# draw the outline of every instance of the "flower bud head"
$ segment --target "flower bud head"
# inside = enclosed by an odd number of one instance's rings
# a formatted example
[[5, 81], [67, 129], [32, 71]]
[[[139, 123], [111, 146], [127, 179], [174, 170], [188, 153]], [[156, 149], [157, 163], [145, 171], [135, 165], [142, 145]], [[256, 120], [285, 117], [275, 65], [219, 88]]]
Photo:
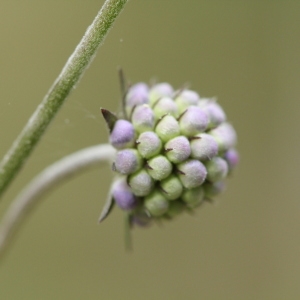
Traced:
[[159, 155], [157, 156], [156, 156], [147, 161], [148, 171], [148, 172], [153, 179], [156, 180], [162, 180], [166, 178], [171, 174], [172, 170], [172, 165], [168, 159], [164, 156], [163, 155]]
[[160, 153], [160, 152], [162, 148], [162, 143], [159, 137], [153, 132], [148, 131], [150, 132], [143, 132], [139, 137], [137, 141], [137, 148], [142, 157], [148, 159]]
[[216, 127], [222, 123], [226, 121], [226, 116], [223, 110], [219, 104], [213, 99], [201, 99], [199, 102], [198, 106], [203, 109], [206, 114], [207, 114], [209, 121], [208, 128], [212, 128]]
[[205, 197], [211, 198], [209, 197], [214, 197], [221, 193], [225, 190], [225, 183], [222, 181], [218, 181], [220, 182], [216, 182], [212, 183], [206, 182], [203, 186], [205, 193]]
[[146, 104], [142, 105], [140, 105], [135, 107], [132, 114], [131, 120], [135, 129], [138, 133], [140, 133], [153, 130], [154, 126], [154, 115], [152, 109]]
[[190, 144], [191, 148], [191, 157], [203, 161], [209, 160], [214, 157], [218, 154], [218, 145], [216, 141], [213, 136], [212, 136], [208, 134], [202, 133], [197, 135], [192, 139]]
[[173, 89], [171, 85], [167, 83], [160, 83], [155, 85], [150, 89], [149, 93], [150, 105], [154, 104], [159, 98], [164, 97], [168, 97], [172, 96], [173, 92]]
[[116, 121], [116, 122], [112, 131], [110, 135], [110, 142], [114, 147], [118, 149], [122, 149], [130, 147], [134, 145], [135, 133], [133, 126], [129, 121], [120, 119], [121, 120]]
[[181, 133], [186, 136], [191, 137], [199, 133], [203, 132], [207, 128], [208, 122], [208, 118], [206, 114], [203, 110], [196, 106], [191, 106], [187, 108], [187, 109], [181, 116], [179, 120], [179, 124]]
[[215, 157], [206, 163], [207, 175], [207, 180], [211, 182], [215, 182], [219, 181], [227, 176], [228, 170], [228, 166], [225, 160], [220, 157]]
[[153, 104], [153, 108], [156, 120], [167, 114], [169, 114], [176, 118], [179, 116], [178, 109], [176, 104], [171, 97], [163, 97], [158, 100]]
[[233, 148], [231, 148], [224, 154], [224, 158], [226, 161], [228, 165], [229, 169], [229, 171], [231, 171], [236, 167], [239, 162], [239, 155], [237, 151]]
[[199, 187], [187, 190], [184, 191], [182, 197], [181, 197], [183, 201], [187, 204], [188, 207], [193, 208], [197, 207], [198, 206], [203, 203], [205, 194], [203, 186], [201, 186]]
[[145, 201], [144, 203], [145, 207], [149, 212], [152, 216], [156, 217], [161, 216], [168, 211], [169, 205], [169, 201], [165, 198], [163, 194], [157, 191], [153, 191], [151, 194], [145, 197]]
[[142, 164], [142, 159], [140, 155], [137, 150], [133, 149], [125, 149], [117, 152], [115, 161], [114, 166], [117, 172], [121, 173], [122, 174], [131, 174], [135, 172], [141, 168]]
[[180, 214], [185, 210], [185, 206], [184, 203], [178, 200], [174, 200], [176, 201], [171, 201], [169, 204], [169, 208], [167, 212], [166, 213], [167, 216], [171, 218], [175, 217]]
[[176, 175], [172, 175], [167, 178], [161, 181], [160, 183], [160, 187], [163, 191], [164, 196], [169, 200], [173, 200], [178, 199], [181, 195], [183, 191], [183, 187], [181, 182]]
[[112, 196], [116, 203], [121, 209], [126, 210], [131, 210], [135, 208], [136, 207], [138, 202], [136, 197], [132, 192], [130, 188], [127, 184], [125, 178], [122, 178], [115, 181], [112, 187]]
[[183, 136], [178, 136], [168, 141], [165, 145], [166, 155], [167, 157], [171, 162], [176, 164], [184, 161], [189, 157], [191, 153], [191, 149], [190, 144], [187, 138]]
[[176, 166], [179, 172], [179, 177], [184, 187], [188, 189], [194, 188], [200, 186], [204, 181], [206, 177], [207, 173], [207, 171], [205, 167], [200, 161], [192, 159], [191, 159]]
[[128, 183], [134, 195], [139, 196], [145, 196], [149, 194], [152, 190], [154, 185], [154, 181], [153, 180], [147, 172], [143, 169], [131, 175], [129, 175], [128, 179]]
[[137, 105], [144, 104], [149, 102], [148, 95], [149, 90], [148, 86], [144, 83], [137, 83], [130, 87], [127, 93], [125, 101], [126, 107], [128, 109], [127, 113], [130, 114], [132, 108]]
[[183, 90], [175, 99], [175, 101], [176, 103], [180, 114], [184, 112], [189, 106], [193, 105], [197, 105], [200, 98], [198, 93], [195, 92], [191, 90]]
[[217, 142], [219, 147], [219, 151], [225, 151], [235, 146], [237, 139], [235, 131], [231, 124], [225, 122], [220, 125], [216, 128], [210, 131], [209, 134], [211, 134], [215, 138]]
[[160, 137], [163, 142], [166, 142], [171, 139], [177, 136], [179, 136], [180, 132], [180, 130], [179, 125], [177, 121], [173, 116], [167, 115], [166, 115], [160, 120], [156, 126], [155, 131], [159, 137]]

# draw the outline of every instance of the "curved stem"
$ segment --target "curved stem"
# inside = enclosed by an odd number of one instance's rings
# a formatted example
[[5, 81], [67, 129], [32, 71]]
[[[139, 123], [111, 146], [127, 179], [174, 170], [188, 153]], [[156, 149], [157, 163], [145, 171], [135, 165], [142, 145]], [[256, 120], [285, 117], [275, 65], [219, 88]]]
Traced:
[[0, 195], [1, 195], [19, 170], [35, 146], [60, 107], [75, 85], [79, 80], [84, 71], [92, 60], [99, 46], [103, 41], [105, 37], [118, 15], [122, 10], [128, 0], [106, 0], [102, 8], [97, 15], [93, 22], [88, 28], [85, 34], [73, 53], [68, 60], [60, 74], [39, 106], [31, 117], [21, 133], [15, 141], [11, 148], [5, 156], [0, 164]]
[[67, 156], [46, 168], [43, 172], [36, 176], [11, 204], [0, 225], [0, 257], [2, 257], [4, 251], [20, 226], [22, 222], [32, 209], [41, 199], [43, 195], [56, 186], [72, 176], [76, 175], [89, 168], [98, 166], [105, 161], [110, 161], [114, 158], [115, 150], [111, 145], [105, 144], [90, 147], [79, 151]]

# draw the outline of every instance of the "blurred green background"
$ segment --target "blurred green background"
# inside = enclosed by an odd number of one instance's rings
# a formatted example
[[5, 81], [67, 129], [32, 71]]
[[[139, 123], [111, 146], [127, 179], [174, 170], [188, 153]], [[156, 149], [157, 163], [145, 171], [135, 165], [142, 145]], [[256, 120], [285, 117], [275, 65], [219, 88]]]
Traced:
[[[107, 141], [107, 132], [98, 108], [104, 107], [114, 111], [118, 110], [120, 94], [116, 67], [122, 66], [130, 82], [156, 80], [170, 82], [176, 88], [187, 82], [203, 96], [217, 96], [238, 133], [241, 163], [237, 171], [229, 181], [227, 192], [221, 196], [215, 206], [207, 204], [193, 217], [186, 215], [161, 228], [155, 226], [145, 230], [133, 230], [134, 253], [126, 253], [124, 249], [122, 213], [117, 209], [101, 226], [96, 223], [112, 178], [109, 166], [83, 174], [51, 193], [33, 213], [18, 236], [0, 268], [0, 298], [5, 300], [50, 299], [246, 299], [300, 299], [300, 258], [299, 149], [300, 83], [300, 1], [294, 0], [231, 1], [227, 0], [131, 0], [117, 21], [96, 58], [53, 122], [26, 165], [0, 203], [1, 216], [12, 199], [29, 180], [46, 166], [65, 155], [82, 148]], [[0, 118], [0, 155], [3, 156], [47, 91], [104, 1], [15, 1], [1, 0], [0, 5]]]

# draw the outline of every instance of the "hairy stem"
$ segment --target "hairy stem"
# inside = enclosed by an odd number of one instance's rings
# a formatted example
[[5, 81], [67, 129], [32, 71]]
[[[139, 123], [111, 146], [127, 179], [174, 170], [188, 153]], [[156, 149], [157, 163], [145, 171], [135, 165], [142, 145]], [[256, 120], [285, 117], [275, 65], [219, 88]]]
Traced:
[[102, 163], [106, 161], [110, 161], [114, 158], [115, 150], [111, 145], [105, 144], [90, 147], [79, 151], [67, 156], [48, 167], [28, 184], [28, 185], [11, 204], [0, 225], [0, 258], [1, 258], [5, 250], [22, 223], [32, 209], [42, 198], [47, 192], [60, 184], [65, 180], [86, 170], [92, 167], [97, 167]]
[[24, 163], [37, 143], [66, 98], [79, 80], [84, 71], [92, 60], [99, 46], [103, 41], [116, 18], [122, 10], [128, 0], [106, 0], [102, 8], [97, 15], [93, 22], [88, 28], [85, 34], [73, 53], [68, 60], [60, 74], [41, 103], [31, 117], [21, 133], [17, 138], [8, 152], [4, 157], [0, 165], [0, 195], [2, 194]]

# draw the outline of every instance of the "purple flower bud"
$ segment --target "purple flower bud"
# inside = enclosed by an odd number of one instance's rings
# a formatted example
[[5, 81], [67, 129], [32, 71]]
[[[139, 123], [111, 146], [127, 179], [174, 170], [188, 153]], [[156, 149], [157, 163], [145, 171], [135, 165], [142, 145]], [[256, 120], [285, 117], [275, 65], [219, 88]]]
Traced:
[[177, 106], [173, 99], [169, 97], [164, 97], [157, 100], [158, 101], [153, 104], [153, 109], [155, 116], [156, 119], [158, 119], [167, 114], [169, 114], [177, 118], [179, 115]]
[[200, 108], [204, 110], [204, 111], [207, 115], [209, 119], [209, 123], [208, 127], [211, 128], [213, 128], [219, 125], [224, 122], [225, 122], [226, 118], [226, 116], [223, 110], [219, 104], [213, 99], [201, 99], [198, 105]]
[[180, 130], [179, 125], [177, 121], [173, 116], [167, 115], [160, 120], [156, 126], [155, 131], [159, 137], [160, 137], [163, 142], [166, 142], [171, 139], [177, 136], [179, 136], [180, 132]]
[[154, 185], [154, 181], [153, 180], [147, 172], [147, 171], [143, 169], [131, 175], [129, 175], [128, 179], [128, 183], [134, 195], [139, 196], [145, 196], [149, 194], [152, 190]]
[[129, 110], [129, 113], [134, 106], [147, 103], [149, 102], [148, 95], [149, 90], [148, 86], [144, 83], [140, 82], [142, 83], [138, 83], [130, 87], [127, 93], [125, 101], [126, 105], [126, 106]]
[[170, 202], [169, 203], [169, 208], [166, 214], [168, 217], [172, 218], [180, 214], [185, 210], [185, 206], [183, 202], [179, 201], [172, 201]]
[[199, 100], [200, 99], [199, 94], [194, 91], [190, 90], [183, 90], [175, 99], [175, 101], [178, 107], [179, 113], [183, 113], [189, 106], [193, 105], [197, 105]]
[[218, 154], [218, 145], [216, 141], [213, 136], [212, 136], [208, 134], [202, 133], [197, 135], [192, 139], [190, 144], [191, 148], [191, 157], [194, 158], [204, 161], [209, 160]]
[[113, 183], [112, 190], [112, 196], [116, 203], [121, 209], [125, 210], [129, 210], [134, 209], [137, 205], [138, 201], [136, 197], [133, 194], [130, 188], [127, 184], [125, 178], [122, 178], [117, 180]]
[[231, 171], [236, 167], [239, 162], [239, 155], [237, 151], [233, 148], [231, 148], [224, 154], [224, 158], [226, 161], [228, 165], [230, 171]]
[[165, 198], [163, 194], [157, 191], [155, 191], [146, 197], [145, 198], [144, 204], [146, 209], [147, 209], [152, 216], [157, 217], [161, 216], [168, 211], [169, 205], [169, 201]]
[[142, 157], [148, 159], [156, 155], [161, 151], [162, 147], [162, 143], [159, 137], [153, 132], [143, 132], [139, 137], [137, 141], [137, 148]]
[[220, 157], [215, 157], [206, 163], [207, 175], [207, 180], [211, 182], [215, 182], [219, 181], [227, 176], [228, 172], [228, 166], [225, 160]]
[[205, 192], [205, 196], [209, 198], [212, 197], [216, 196], [224, 191], [226, 186], [225, 187], [225, 183], [222, 181], [218, 181], [220, 182], [209, 183], [211, 182], [206, 182], [203, 186]]
[[154, 104], [159, 98], [164, 97], [171, 97], [173, 93], [173, 89], [171, 85], [167, 83], [160, 83], [155, 85], [150, 89], [149, 93], [150, 105]]
[[137, 132], [140, 133], [153, 130], [154, 126], [154, 114], [151, 108], [146, 104], [142, 105], [140, 105], [135, 107], [133, 111], [131, 119], [134, 127]]
[[179, 172], [179, 177], [184, 187], [188, 189], [194, 188], [200, 186], [204, 181], [206, 177], [207, 173], [207, 171], [205, 167], [200, 161], [192, 159], [191, 159], [176, 166]]
[[125, 149], [117, 152], [115, 161], [114, 166], [117, 172], [121, 173], [122, 174], [131, 174], [135, 172], [142, 167], [142, 159], [137, 150], [133, 149]]
[[187, 138], [183, 136], [178, 136], [168, 141], [165, 145], [166, 155], [169, 160], [173, 163], [179, 163], [184, 161], [189, 157], [191, 153], [191, 149], [190, 144]]
[[234, 129], [231, 124], [225, 122], [220, 125], [216, 128], [210, 131], [209, 134], [211, 134], [216, 140], [219, 146], [219, 151], [225, 151], [235, 146], [237, 141], [236, 133]]
[[165, 197], [169, 200], [173, 200], [177, 199], [181, 196], [183, 189], [182, 183], [180, 181], [177, 176], [173, 175], [172, 175], [167, 178], [161, 181], [160, 183], [160, 187], [162, 190]]
[[168, 159], [165, 156], [159, 155], [147, 161], [148, 171], [148, 172], [153, 179], [158, 180], [162, 180], [166, 178], [171, 174], [172, 170], [172, 165]]
[[203, 186], [201, 186], [199, 187], [187, 190], [184, 191], [182, 196], [181, 199], [186, 203], [188, 207], [193, 208], [194, 208], [198, 206], [203, 203], [205, 194]]
[[120, 149], [128, 148], [133, 146], [135, 142], [135, 132], [132, 124], [128, 121], [120, 119], [116, 122], [112, 131], [110, 135], [110, 142], [115, 148]]
[[196, 106], [190, 106], [181, 116], [179, 120], [179, 124], [180, 128], [182, 134], [186, 136], [191, 137], [199, 133], [203, 132], [207, 128], [208, 122], [208, 118], [206, 114], [203, 110]]

